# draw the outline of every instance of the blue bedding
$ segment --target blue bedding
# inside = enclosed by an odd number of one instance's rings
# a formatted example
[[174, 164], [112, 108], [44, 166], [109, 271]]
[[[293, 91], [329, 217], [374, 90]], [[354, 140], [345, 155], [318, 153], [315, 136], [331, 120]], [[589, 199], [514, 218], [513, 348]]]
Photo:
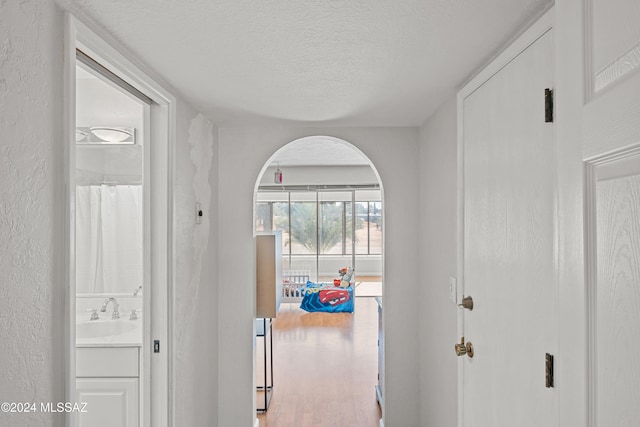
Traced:
[[343, 312], [352, 313], [354, 310], [353, 285], [345, 288], [327, 284], [318, 284], [308, 281], [303, 292], [303, 298], [300, 307], [309, 312], [328, 312], [332, 313]]

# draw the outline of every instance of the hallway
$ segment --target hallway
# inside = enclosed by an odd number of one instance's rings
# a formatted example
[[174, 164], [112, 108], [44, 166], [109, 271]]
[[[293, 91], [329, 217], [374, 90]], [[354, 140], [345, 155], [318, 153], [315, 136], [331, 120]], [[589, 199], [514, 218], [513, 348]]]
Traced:
[[[109, 185], [112, 175], [126, 176], [127, 162], [109, 161], [106, 153], [124, 147], [112, 143], [79, 148], [86, 141], [78, 110], [76, 57], [80, 51], [94, 59], [105, 82], [115, 85], [114, 76], [150, 101], [141, 127], [133, 126], [140, 142], [127, 147], [142, 152], [146, 211], [143, 241], [153, 249], [144, 259], [142, 318], [147, 336], [141, 355], [155, 363], [131, 364], [133, 373], [109, 373], [110, 382], [128, 384], [144, 415], [128, 427], [175, 427], [189, 426], [232, 427], [328, 425], [379, 426], [375, 394], [377, 349], [384, 349], [385, 427], [468, 427], [477, 412], [503, 419], [479, 425], [513, 425], [505, 408], [532, 405], [537, 394], [551, 401], [552, 425], [523, 419], [519, 427], [635, 424], [640, 415], [640, 362], [632, 349], [620, 352], [620, 344], [640, 343], [640, 303], [640, 83], [640, 0], [570, 0], [390, 1], [244, 2], [193, 0], [118, 0], [0, 0], [0, 239], [1, 309], [0, 402], [79, 402], [74, 341], [78, 314], [89, 323], [91, 314], [75, 301], [86, 285], [77, 275], [76, 181], [86, 174], [77, 150], [105, 171], [92, 176]], [[359, 288], [355, 316], [308, 314], [284, 305], [275, 326], [275, 388], [269, 412], [256, 415], [256, 339], [255, 234], [258, 176], [291, 205], [290, 193], [331, 190], [359, 168], [338, 152], [330, 152], [328, 169], [315, 168], [313, 177], [299, 166], [267, 164], [287, 144], [310, 137], [347, 141], [373, 165], [384, 205], [382, 229], [385, 335], [378, 348], [376, 305]], [[541, 173], [532, 162], [510, 163], [518, 137], [508, 129], [522, 123], [506, 116], [531, 88], [531, 117], [553, 138]], [[529, 352], [526, 368], [498, 363], [489, 353], [513, 336], [518, 325], [500, 319], [540, 326], [532, 300], [552, 311], [534, 338], [543, 343]], [[543, 259], [554, 272], [534, 275], [553, 288], [547, 302], [540, 292], [527, 293], [526, 311], [515, 310], [511, 289], [532, 277], [520, 264]], [[43, 412], [0, 414], [0, 426], [69, 427], [76, 415]], [[552, 77], [543, 84], [512, 90], [489, 81], [509, 64]], [[546, 34], [551, 54], [531, 65], [517, 60]], [[541, 224], [552, 233], [526, 238], [512, 220], [516, 213], [529, 228]], [[114, 118], [88, 122], [89, 128], [125, 126], [122, 109], [110, 109]], [[500, 125], [503, 144], [485, 148], [489, 119]], [[475, 358], [457, 357], [452, 348], [463, 336], [474, 344]], [[553, 195], [542, 212], [534, 186], [544, 181]], [[500, 277], [502, 288], [489, 287], [497, 272], [484, 259], [511, 270]], [[522, 362], [519, 346], [506, 346], [505, 360]], [[101, 298], [132, 299], [135, 285]], [[497, 178], [491, 165], [502, 161], [511, 178]], [[463, 296], [475, 299], [474, 312], [458, 307]], [[518, 382], [509, 371], [534, 374], [534, 381]], [[111, 327], [99, 332], [111, 339], [127, 328]], [[469, 380], [467, 373], [488, 379], [485, 388]], [[120, 324], [129, 322], [129, 306], [122, 303]], [[484, 206], [494, 209], [481, 219], [471, 214]], [[357, 176], [352, 192], [372, 183]], [[521, 173], [523, 165], [541, 178], [533, 181]], [[169, 312], [162, 315], [148, 304], [151, 298]], [[488, 327], [482, 316], [491, 316], [499, 329]], [[359, 316], [370, 312], [372, 321], [361, 325]], [[486, 390], [503, 390], [488, 402]], [[506, 381], [519, 386], [509, 395]], [[108, 395], [123, 411], [134, 412]], [[490, 101], [473, 97], [490, 92]], [[305, 157], [316, 162], [315, 150]]]
[[[272, 400], [267, 413], [258, 415], [261, 427], [305, 427], [338, 426], [377, 427], [381, 414], [376, 400], [374, 387], [377, 382], [377, 337], [378, 321], [377, 304], [372, 297], [356, 297], [355, 314], [339, 313], [308, 313], [298, 308], [296, 304], [283, 304], [273, 325], [274, 385]], [[261, 385], [262, 343], [259, 338], [257, 345], [257, 383]], [[258, 394], [258, 408], [263, 405], [263, 396]]]

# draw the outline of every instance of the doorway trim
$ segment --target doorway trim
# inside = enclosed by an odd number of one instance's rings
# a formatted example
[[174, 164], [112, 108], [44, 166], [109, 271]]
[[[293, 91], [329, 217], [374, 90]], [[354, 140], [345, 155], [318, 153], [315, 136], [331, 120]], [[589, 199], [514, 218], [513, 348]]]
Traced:
[[[266, 159], [256, 178], [252, 196], [252, 233], [255, 239], [256, 232], [255, 228], [256, 220], [256, 214], [257, 195], [264, 175], [278, 153], [291, 143], [309, 138], [318, 137], [329, 137], [339, 141], [358, 153], [367, 160], [377, 180], [381, 196], [382, 210], [382, 222], [381, 226], [382, 234], [381, 276], [382, 286], [382, 298], [385, 294], [385, 261], [386, 247], [385, 243], [386, 229], [385, 225], [386, 221], [385, 195], [384, 186], [380, 174], [373, 161], [362, 150], [352, 143], [345, 139], [339, 136], [320, 134], [309, 134], [288, 141], [275, 150], [268, 159]], [[379, 426], [384, 427], [386, 393], [385, 380], [386, 365], [385, 346], [379, 349], [379, 355], [383, 356], [382, 371], [379, 375], [378, 381], [381, 388], [383, 398], [380, 407], [382, 416], [379, 421]], [[256, 372], [256, 341], [254, 338], [253, 343], [253, 377], [255, 382]], [[382, 329], [382, 336], [386, 337], [386, 311], [383, 312]], [[254, 401], [252, 413], [256, 414], [256, 409], [255, 398]], [[259, 421], [256, 417], [254, 427], [259, 427]], [[254, 286], [253, 294], [255, 298], [256, 292]], [[254, 323], [254, 336], [255, 334], [255, 321]]]
[[[174, 398], [173, 394], [175, 349], [172, 344], [174, 319], [173, 294], [174, 273], [173, 260], [173, 196], [172, 187], [174, 166], [176, 102], [175, 97], [159, 83], [160, 79], [135, 59], [120, 45], [94, 23], [90, 27], [70, 12], [65, 12], [65, 28], [63, 123], [63, 138], [62, 146], [64, 173], [65, 226], [64, 273], [66, 282], [64, 299], [65, 303], [64, 325], [65, 333], [65, 396], [67, 402], [74, 402], [76, 394], [75, 343], [75, 293], [76, 288], [75, 277], [75, 150], [74, 146], [76, 98], [76, 49], [80, 48], [153, 101], [150, 110], [150, 121], [148, 142], [153, 137], [153, 148], [150, 152], [148, 171], [144, 173], [149, 180], [151, 190], [145, 220], [150, 225], [146, 228], [150, 234], [150, 259], [144, 259], [150, 267], [147, 281], [154, 284], [154, 292], [150, 292], [151, 298], [144, 299], [144, 309], [150, 318], [145, 324], [143, 347], [145, 362], [144, 399], [141, 404], [145, 426], [175, 426]], [[151, 339], [161, 340], [163, 352], [151, 358]], [[76, 427], [76, 418], [70, 414], [65, 414], [65, 427]], [[154, 379], [151, 389], [151, 375]]]

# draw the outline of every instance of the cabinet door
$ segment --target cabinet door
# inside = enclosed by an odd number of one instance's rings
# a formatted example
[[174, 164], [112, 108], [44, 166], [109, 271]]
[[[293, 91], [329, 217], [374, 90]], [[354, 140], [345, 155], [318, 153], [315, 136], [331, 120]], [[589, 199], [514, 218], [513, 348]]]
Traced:
[[85, 412], [79, 414], [79, 427], [139, 427], [138, 396], [138, 378], [78, 378], [76, 383], [77, 387], [77, 401], [86, 403]]

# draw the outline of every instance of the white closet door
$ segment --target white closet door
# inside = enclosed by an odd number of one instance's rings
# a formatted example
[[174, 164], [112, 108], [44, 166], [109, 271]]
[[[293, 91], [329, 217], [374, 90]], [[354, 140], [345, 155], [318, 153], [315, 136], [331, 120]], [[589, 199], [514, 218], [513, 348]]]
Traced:
[[463, 319], [464, 339], [474, 345], [474, 357], [460, 356], [462, 375], [462, 423], [465, 427], [510, 426], [527, 427], [556, 426], [555, 390], [545, 386], [545, 355], [556, 349], [556, 289], [557, 277], [554, 124], [545, 122], [545, 88], [553, 89], [553, 31], [548, 28], [506, 62], [497, 72], [478, 82], [462, 97], [463, 138], [462, 142], [463, 160], [463, 292], [474, 299], [473, 311], [464, 309]]

